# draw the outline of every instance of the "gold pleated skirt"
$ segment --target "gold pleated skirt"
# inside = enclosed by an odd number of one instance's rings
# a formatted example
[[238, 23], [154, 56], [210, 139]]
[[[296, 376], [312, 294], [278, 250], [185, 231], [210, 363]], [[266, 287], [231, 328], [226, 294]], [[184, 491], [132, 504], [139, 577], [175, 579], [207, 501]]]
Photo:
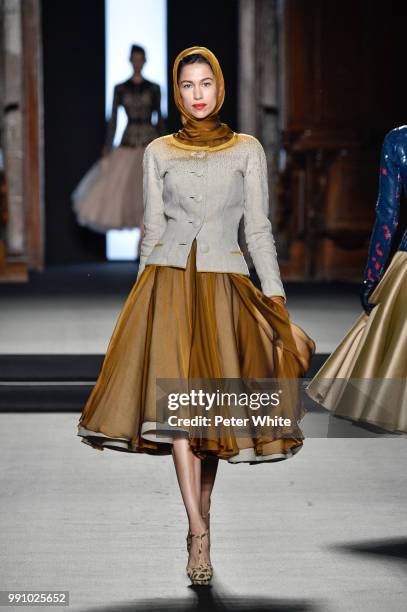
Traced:
[[[147, 265], [137, 283], [133, 286], [116, 324], [99, 376], [86, 404], [78, 424], [78, 434], [84, 442], [99, 450], [106, 448], [131, 452], [143, 452], [155, 454], [171, 454], [173, 438], [157, 433], [156, 379], [204, 379], [278, 378], [296, 381], [306, 373], [316, 345], [302, 329], [290, 321], [286, 308], [274, 302], [255, 287], [247, 275], [234, 273], [200, 272], [196, 270], [196, 240], [193, 241], [186, 269], [159, 265]], [[224, 427], [217, 439], [189, 436], [190, 445], [194, 453], [202, 459], [215, 455], [232, 463], [247, 462], [276, 461], [293, 456], [303, 446], [303, 436], [273, 438], [270, 434], [259, 438], [239, 437], [232, 427]], [[292, 413], [298, 410], [295, 397], [286, 409]]]
[[397, 251], [382, 279], [370, 297], [370, 302], [375, 305], [369, 316], [362, 313], [336, 349], [318, 372], [306, 389], [308, 395], [337, 416], [357, 422], [366, 423], [391, 432], [400, 433], [407, 433], [407, 251]]

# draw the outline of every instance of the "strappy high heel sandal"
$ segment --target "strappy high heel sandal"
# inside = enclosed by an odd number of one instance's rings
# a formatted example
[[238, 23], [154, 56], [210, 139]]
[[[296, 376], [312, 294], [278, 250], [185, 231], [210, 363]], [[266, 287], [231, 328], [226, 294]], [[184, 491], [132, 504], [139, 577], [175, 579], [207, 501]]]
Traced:
[[[192, 541], [191, 531], [189, 527], [188, 533], [186, 539], [187, 547], [187, 551], [189, 554], [190, 550]], [[207, 514], [208, 524], [208, 528], [207, 526], [208, 532], [208, 545], [210, 550], [210, 513]], [[202, 515], [201, 515], [204, 520], [206, 518]]]
[[193, 536], [194, 537], [199, 539], [198, 559], [199, 561], [197, 565], [187, 566], [186, 570], [189, 577], [193, 585], [208, 585], [213, 576], [213, 570], [212, 565], [208, 562], [201, 562], [202, 544], [202, 540], [204, 536], [208, 537], [208, 530], [200, 534], [191, 534], [191, 544]]

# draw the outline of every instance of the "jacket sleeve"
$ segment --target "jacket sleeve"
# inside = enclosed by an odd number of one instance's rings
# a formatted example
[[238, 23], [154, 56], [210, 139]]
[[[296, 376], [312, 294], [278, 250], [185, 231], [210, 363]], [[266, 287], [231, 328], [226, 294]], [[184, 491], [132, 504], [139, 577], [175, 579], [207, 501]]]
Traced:
[[142, 242], [140, 253], [140, 262], [136, 282], [144, 270], [146, 261], [153, 249], [155, 244], [159, 239], [166, 229], [167, 221], [164, 211], [163, 194], [163, 180], [159, 173], [153, 151], [150, 143], [145, 150], [143, 158], [143, 192], [144, 214], [143, 222], [144, 226], [144, 236]]
[[367, 263], [364, 272], [364, 281], [376, 283], [381, 279], [390, 251], [392, 242], [398, 223], [400, 207], [401, 177], [397, 163], [395, 151], [395, 135], [392, 131], [387, 134], [384, 140], [381, 153], [378, 197], [376, 205], [376, 217], [370, 240]]
[[250, 152], [244, 179], [244, 228], [247, 245], [260, 281], [263, 293], [268, 296], [282, 296], [286, 302], [285, 292], [281, 280], [271, 222], [268, 217], [269, 213], [269, 204], [268, 183], [267, 162], [264, 150], [261, 144], [257, 139], [253, 139], [255, 144]]

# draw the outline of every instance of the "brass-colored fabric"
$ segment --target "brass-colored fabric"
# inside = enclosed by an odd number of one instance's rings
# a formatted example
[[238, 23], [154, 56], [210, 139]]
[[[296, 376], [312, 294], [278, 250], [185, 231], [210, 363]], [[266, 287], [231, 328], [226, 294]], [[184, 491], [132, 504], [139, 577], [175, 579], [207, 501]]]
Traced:
[[397, 251], [394, 256], [389, 267], [370, 298], [370, 302], [375, 305], [369, 316], [364, 313], [360, 315], [350, 330], [313, 379], [306, 390], [308, 395], [336, 415], [356, 421], [365, 422], [390, 431], [407, 432], [407, 251]]
[[[179, 53], [174, 62], [173, 69], [173, 86], [174, 100], [177, 107], [181, 114], [182, 129], [173, 135], [174, 143], [178, 142], [183, 145], [215, 147], [230, 142], [231, 146], [235, 141], [235, 132], [226, 124], [221, 122], [218, 113], [224, 102], [225, 88], [223, 74], [219, 63], [216, 57], [210, 50], [205, 47], [197, 46], [192, 46]], [[211, 113], [205, 117], [200, 119], [193, 116], [184, 106], [178, 84], [177, 74], [179, 63], [184, 57], [195, 53], [199, 53], [207, 59], [210, 65], [215, 77], [217, 88], [217, 101], [215, 106]]]
[[[171, 444], [141, 436], [143, 425], [151, 425], [156, 419], [156, 378], [278, 378], [294, 380], [305, 374], [315, 348], [314, 342], [297, 326], [290, 322], [286, 308], [265, 295], [255, 287], [246, 275], [231, 273], [196, 272], [196, 241], [194, 239], [186, 270], [170, 266], [148, 265], [143, 274], [130, 293], [114, 330], [100, 375], [84, 409], [78, 425], [78, 435], [82, 435], [84, 442], [102, 450], [115, 439], [121, 439], [118, 443], [109, 447], [130, 452], [171, 453]], [[254, 449], [256, 457], [280, 454], [282, 458], [300, 448], [303, 443], [301, 438], [287, 438], [275, 439], [265, 436], [260, 439], [237, 438], [232, 427], [224, 427], [218, 440], [190, 437], [190, 445], [197, 456], [204, 458], [210, 453], [224, 459], [236, 457], [242, 449]], [[287, 415], [296, 413], [298, 399], [293, 392], [291, 399], [285, 406]], [[104, 441], [98, 432], [107, 437]]]

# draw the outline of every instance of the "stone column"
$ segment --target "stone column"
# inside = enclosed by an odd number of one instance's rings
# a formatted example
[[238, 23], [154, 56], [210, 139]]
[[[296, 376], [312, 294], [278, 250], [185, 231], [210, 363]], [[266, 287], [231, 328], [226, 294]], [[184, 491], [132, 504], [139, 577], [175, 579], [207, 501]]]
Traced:
[[279, 93], [279, 53], [277, 0], [261, 0], [258, 5], [256, 36], [256, 55], [258, 88], [257, 125], [257, 134], [265, 149], [267, 158], [269, 174], [269, 187], [271, 207], [271, 221], [275, 221], [275, 215], [277, 199], [276, 188], [278, 180], [280, 144], [279, 115], [280, 105]]
[[241, 132], [256, 135], [257, 131], [256, 102], [256, 54], [256, 0], [239, 0], [238, 31], [238, 64], [239, 68], [238, 77], [238, 131]]
[[40, 38], [40, 0], [0, 0], [0, 146], [2, 150], [7, 188], [7, 220], [2, 229], [3, 259], [0, 280], [26, 280], [28, 269], [42, 270], [43, 264], [44, 240], [43, 221], [42, 131], [42, 118]]
[[[277, 192], [279, 165], [280, 139], [279, 111], [280, 107], [280, 78], [279, 36], [280, 3], [276, 0], [239, 0], [239, 48], [238, 131], [256, 136], [264, 147], [269, 169], [270, 218], [273, 225], [273, 231], [278, 247], [278, 238], [276, 230], [275, 213], [277, 209]], [[250, 267], [253, 266], [244, 237], [242, 223], [238, 234], [240, 244]]]
[[23, 111], [24, 183], [24, 197], [26, 216], [26, 247], [29, 269], [42, 270], [44, 265], [45, 237], [44, 188], [43, 101], [42, 93], [43, 89], [42, 74], [40, 0], [22, 0], [23, 59], [23, 81], [24, 103]]
[[22, 125], [23, 121], [22, 112], [23, 101], [22, 80], [22, 43], [21, 20], [21, 0], [3, 0], [3, 33], [2, 31], [4, 66], [3, 102], [3, 140], [5, 165], [8, 189], [8, 203], [9, 211], [6, 229], [6, 249], [8, 258], [23, 259], [25, 254], [25, 216], [23, 196], [23, 136]]

